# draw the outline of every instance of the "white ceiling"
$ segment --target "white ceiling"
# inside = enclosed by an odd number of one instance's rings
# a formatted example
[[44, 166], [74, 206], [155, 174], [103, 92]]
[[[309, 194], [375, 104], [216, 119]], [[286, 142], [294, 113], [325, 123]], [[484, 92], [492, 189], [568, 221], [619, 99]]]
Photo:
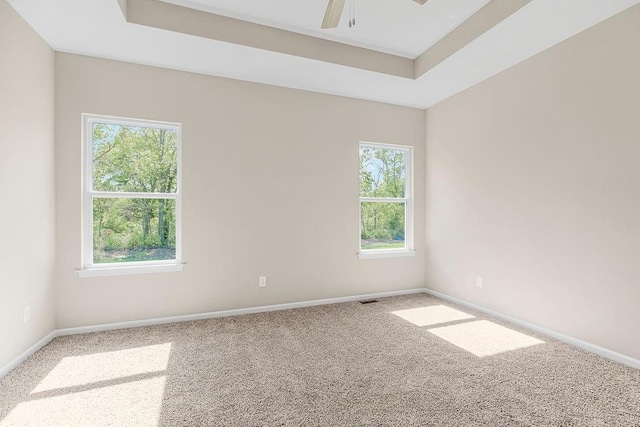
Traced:
[[550, 47], [640, 2], [640, 0], [535, 0], [415, 80], [269, 51], [128, 23], [124, 19], [116, 0], [7, 0], [55, 50], [98, 57], [298, 89], [425, 109]]
[[425, 5], [421, 5], [412, 0], [355, 0], [356, 27], [348, 28], [348, 0], [338, 28], [323, 30], [320, 27], [329, 0], [160, 0], [165, 2], [278, 28], [414, 59], [432, 46], [489, 2], [489, 0], [429, 0]]

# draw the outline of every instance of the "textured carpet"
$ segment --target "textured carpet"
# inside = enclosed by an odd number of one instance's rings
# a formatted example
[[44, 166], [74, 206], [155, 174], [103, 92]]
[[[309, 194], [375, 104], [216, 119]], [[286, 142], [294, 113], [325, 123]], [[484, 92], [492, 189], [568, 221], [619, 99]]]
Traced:
[[640, 426], [640, 371], [423, 294], [382, 299], [372, 304], [348, 303], [234, 317], [63, 337], [57, 338], [0, 381], [0, 426], [58, 425], [73, 426], [156, 426], [334, 426], [385, 425], [408, 426]]

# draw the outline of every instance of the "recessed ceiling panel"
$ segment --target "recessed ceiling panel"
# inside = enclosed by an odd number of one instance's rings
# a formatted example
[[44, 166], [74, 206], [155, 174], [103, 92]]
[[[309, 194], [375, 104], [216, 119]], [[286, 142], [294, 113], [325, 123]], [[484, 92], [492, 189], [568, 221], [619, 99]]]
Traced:
[[423, 6], [412, 0], [352, 0], [357, 24], [349, 29], [349, 0], [347, 2], [338, 27], [334, 29], [320, 29], [328, 2], [328, 0], [186, 0], [161, 0], [166, 2], [309, 35], [410, 58], [414, 58], [421, 54], [453, 30], [489, 2], [489, 0], [428, 0]]

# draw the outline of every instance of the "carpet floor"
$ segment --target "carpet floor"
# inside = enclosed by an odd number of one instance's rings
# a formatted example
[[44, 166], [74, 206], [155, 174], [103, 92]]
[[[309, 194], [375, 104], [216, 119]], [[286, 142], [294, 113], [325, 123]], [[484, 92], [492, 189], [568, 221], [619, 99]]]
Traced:
[[62, 337], [58, 337], [0, 381], [0, 427], [9, 426], [383, 426], [640, 426], [640, 371], [428, 295], [420, 294], [381, 299], [368, 305], [353, 302], [275, 312]]

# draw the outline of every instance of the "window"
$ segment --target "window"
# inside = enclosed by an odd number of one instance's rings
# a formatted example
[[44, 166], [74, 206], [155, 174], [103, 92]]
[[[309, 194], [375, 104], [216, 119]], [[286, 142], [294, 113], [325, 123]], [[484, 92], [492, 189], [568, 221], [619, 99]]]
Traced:
[[115, 274], [181, 270], [181, 191], [180, 172], [181, 126], [177, 124], [84, 115], [84, 144], [85, 151], [83, 229], [84, 235], [83, 266], [80, 275], [104, 275], [105, 271]]
[[360, 258], [395, 255], [413, 255], [412, 224], [411, 155], [412, 151], [411, 147], [368, 143], [360, 143]]

